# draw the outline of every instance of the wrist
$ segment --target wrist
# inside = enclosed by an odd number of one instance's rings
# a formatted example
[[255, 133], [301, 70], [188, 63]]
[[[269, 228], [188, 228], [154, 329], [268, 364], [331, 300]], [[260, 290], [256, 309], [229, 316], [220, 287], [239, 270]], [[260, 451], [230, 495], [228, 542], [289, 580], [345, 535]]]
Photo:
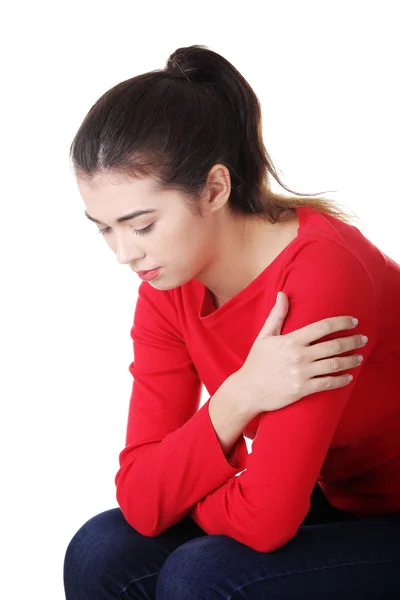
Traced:
[[239, 371], [236, 371], [224, 381], [223, 385], [226, 394], [230, 399], [230, 403], [234, 411], [249, 422], [259, 414], [259, 411], [254, 407], [248, 390]]

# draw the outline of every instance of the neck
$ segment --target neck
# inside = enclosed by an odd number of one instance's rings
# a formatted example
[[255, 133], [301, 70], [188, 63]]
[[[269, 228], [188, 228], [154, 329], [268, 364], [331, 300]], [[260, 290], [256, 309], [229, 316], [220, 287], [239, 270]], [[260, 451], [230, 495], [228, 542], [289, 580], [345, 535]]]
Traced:
[[243, 221], [234, 221], [232, 225], [221, 229], [216, 236], [218, 242], [214, 252], [212, 262], [195, 278], [209, 289], [217, 309], [250, 284], [276, 257], [297, 235], [298, 227], [298, 220], [295, 210], [286, 220], [273, 224], [266, 221], [255, 220]]

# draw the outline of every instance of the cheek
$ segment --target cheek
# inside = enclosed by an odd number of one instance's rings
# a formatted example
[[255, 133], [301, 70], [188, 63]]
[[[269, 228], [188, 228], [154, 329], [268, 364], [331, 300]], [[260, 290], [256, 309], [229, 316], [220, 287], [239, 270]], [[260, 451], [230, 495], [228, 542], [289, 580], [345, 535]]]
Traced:
[[212, 242], [210, 235], [208, 224], [203, 220], [193, 216], [175, 214], [173, 218], [166, 220], [161, 231], [160, 228], [156, 246], [157, 255], [162, 262], [164, 257], [166, 261], [177, 264], [186, 265], [189, 263], [193, 265], [203, 262], [204, 255]]
[[166, 249], [169, 254], [173, 254], [180, 262], [187, 262], [189, 259], [192, 263], [196, 258], [204, 253], [204, 248], [206, 243], [203, 232], [197, 228], [193, 226], [178, 230], [174, 235], [168, 237], [167, 245]]

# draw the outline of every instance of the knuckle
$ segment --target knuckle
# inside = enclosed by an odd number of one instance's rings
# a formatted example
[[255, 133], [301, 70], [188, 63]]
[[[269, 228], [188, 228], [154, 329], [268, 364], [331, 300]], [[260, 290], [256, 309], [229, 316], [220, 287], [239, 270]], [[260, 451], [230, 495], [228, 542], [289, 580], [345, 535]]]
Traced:
[[331, 370], [337, 371], [340, 367], [340, 362], [338, 358], [336, 357], [334, 357], [330, 359], [329, 364], [331, 368]]
[[302, 353], [300, 349], [298, 348], [292, 348], [290, 352], [290, 360], [292, 365], [299, 366], [302, 361]]
[[300, 379], [300, 371], [299, 367], [295, 365], [290, 369], [290, 375], [292, 383], [293, 383], [295, 384], [296, 386]]
[[331, 349], [332, 353], [340, 353], [342, 349], [341, 347], [341, 343], [339, 339], [333, 339], [335, 340], [331, 340], [331, 346], [330, 351]]
[[299, 377], [295, 377], [292, 384], [292, 395], [297, 396], [301, 393], [302, 388], [302, 384], [300, 379]]
[[332, 332], [333, 330], [332, 324], [330, 318], [322, 320], [319, 324], [320, 328], [322, 331], [322, 333], [326, 335]]
[[290, 349], [299, 347], [298, 346], [298, 344], [293, 336], [292, 338], [291, 335], [292, 334], [288, 334], [284, 336], [282, 336], [283, 340], [286, 345], [286, 347]]

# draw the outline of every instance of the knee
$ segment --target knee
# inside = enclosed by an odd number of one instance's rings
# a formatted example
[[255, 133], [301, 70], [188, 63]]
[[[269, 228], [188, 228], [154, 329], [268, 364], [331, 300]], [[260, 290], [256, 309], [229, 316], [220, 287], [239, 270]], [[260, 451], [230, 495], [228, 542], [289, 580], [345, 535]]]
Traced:
[[225, 537], [221, 535], [213, 535], [194, 539], [183, 544], [173, 551], [167, 559], [159, 572], [156, 591], [156, 597], [165, 600], [200, 600], [213, 597], [225, 597], [224, 589], [218, 589], [218, 582], [215, 578], [219, 556], [223, 554], [221, 550]]
[[115, 534], [121, 524], [126, 523], [119, 508], [114, 508], [103, 512], [91, 518], [80, 527], [69, 542], [65, 553], [63, 569], [63, 576], [66, 600], [91, 600], [95, 598], [97, 600], [116, 597], [115, 592], [112, 588], [112, 581], [106, 581], [110, 573], [110, 560], [112, 556], [113, 540], [115, 543]]

